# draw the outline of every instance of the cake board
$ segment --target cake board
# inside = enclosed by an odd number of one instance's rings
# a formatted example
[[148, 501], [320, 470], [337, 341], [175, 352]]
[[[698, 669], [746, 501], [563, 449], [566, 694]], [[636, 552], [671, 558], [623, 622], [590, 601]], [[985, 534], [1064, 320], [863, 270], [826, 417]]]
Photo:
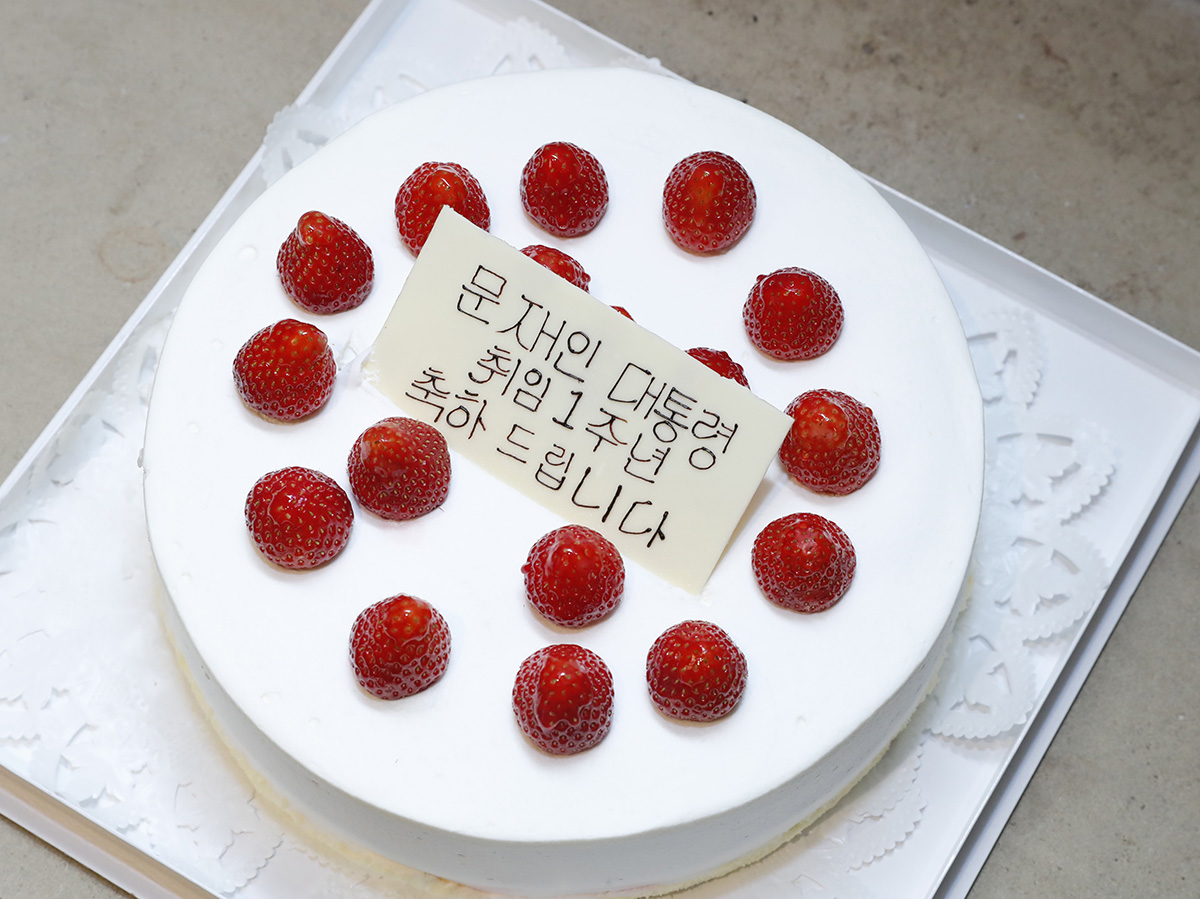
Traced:
[[[1010, 728], [989, 738], [950, 736], [925, 746], [920, 762], [919, 825], [873, 861], [829, 873], [834, 818], [803, 852], [774, 860], [764, 869], [702, 888], [697, 895], [763, 895], [767, 885], [822, 877], [865, 895], [896, 895], [896, 882], [912, 886], [911, 896], [964, 894], [1199, 472], [1196, 445], [1198, 363], [1196, 354], [946, 220], [879, 186], [926, 246], [954, 296], [970, 335], [1004, 334], [1015, 349], [1004, 356], [1040, 358], [1031, 401], [1023, 403], [1030, 370], [1014, 364], [1008, 405], [1052, 420], [1079, 447], [1115, 448], [1099, 498], [1069, 516], [1072, 533], [1080, 531], [1097, 550], [1099, 596], [1086, 615], [1046, 645], [1043, 637], [1029, 655], [1035, 701]], [[5, 563], [20, 562], [18, 588], [40, 589], [46, 618], [32, 624], [71, 643], [70, 601], [46, 572], [63, 551], [33, 524], [50, 510], [67, 518], [92, 513], [86, 497], [71, 494], [100, 463], [116, 466], [128, 483], [135, 483], [140, 404], [153, 368], [153, 354], [176, 301], [207, 248], [263, 187], [263, 174], [281, 163], [265, 151], [257, 155], [1, 489]], [[206, 858], [198, 842], [190, 847], [151, 839], [116, 813], [112, 797], [144, 785], [109, 782], [109, 792], [86, 778], [63, 776], [63, 758], [83, 772], [113, 774], [101, 745], [54, 744], [50, 737], [88, 719], [89, 706], [124, 678], [61, 685], [72, 700], [44, 706], [67, 723], [37, 724], [44, 753], [12, 752], [2, 761], [24, 790], [7, 790], [4, 812], [138, 895], [278, 895], [284, 867], [302, 868], [310, 861], [282, 842], [244, 840], [242, 866], [231, 876], [234, 858]], [[276, 123], [323, 121], [337, 127], [355, 114], [353, 95], [362, 82], [428, 86], [509, 66], [533, 49], [541, 64], [655, 66], [538, 4], [372, 4], [300, 98]], [[446, 72], [446, 56], [435, 51], [441, 15], [472, 23], [479, 57], [454, 56], [458, 71]], [[1153, 397], [1148, 423], [1113, 421], [1110, 387]], [[120, 600], [143, 559], [134, 554], [102, 579]], [[126, 613], [153, 642], [158, 624], [147, 620], [145, 596]], [[13, 677], [23, 672], [11, 634], [6, 656]], [[1062, 421], [1070, 410], [1105, 437]], [[204, 808], [204, 823], [219, 832], [213, 808]], [[34, 694], [27, 683], [15, 691], [24, 704]], [[1157, 434], [1158, 441], [1128, 439], [1139, 432]], [[87, 673], [94, 676], [107, 660], [96, 658]], [[136, 722], [127, 722], [122, 735], [140, 732]], [[115, 445], [113, 432], [125, 434], [127, 445]], [[136, 513], [122, 527], [137, 530]], [[221, 763], [220, 746], [207, 746]], [[1105, 470], [1103, 458], [1086, 464]], [[911, 789], [897, 792], [911, 804]]]

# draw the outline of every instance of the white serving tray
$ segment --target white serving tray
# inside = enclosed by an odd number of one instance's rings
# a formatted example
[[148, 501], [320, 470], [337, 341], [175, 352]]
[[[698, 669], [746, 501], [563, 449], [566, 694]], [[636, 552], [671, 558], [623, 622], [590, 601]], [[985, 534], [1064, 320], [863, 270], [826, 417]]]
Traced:
[[[526, 68], [617, 65], [661, 68], [535, 0], [375, 0], [360, 17], [222, 199], [0, 489], [0, 588], [6, 613], [0, 624], [0, 812], [140, 898], [231, 895], [252, 898], [387, 894], [397, 881], [323, 849], [254, 796], [189, 694], [157, 617], [156, 580], [141, 518], [139, 452], [147, 391], [165, 328], [195, 269], [230, 223], [303, 148], [288, 136], [338, 132], [375, 106], [451, 81]], [[977, 357], [988, 402], [990, 504], [978, 558], [976, 596], [936, 695], [868, 779], [809, 833], [755, 867], [689, 892], [696, 897], [799, 896], [810, 881], [838, 897], [964, 897], [1171, 524], [1200, 475], [1200, 354], [877, 183], [926, 248], [955, 299]], [[438, 886], [419, 880], [404, 890], [431, 891]], [[84, 520], [93, 536], [80, 559]], [[1137, 395], [1136, 418], [1120, 398]], [[438, 44], [453, 29], [454, 51]]]

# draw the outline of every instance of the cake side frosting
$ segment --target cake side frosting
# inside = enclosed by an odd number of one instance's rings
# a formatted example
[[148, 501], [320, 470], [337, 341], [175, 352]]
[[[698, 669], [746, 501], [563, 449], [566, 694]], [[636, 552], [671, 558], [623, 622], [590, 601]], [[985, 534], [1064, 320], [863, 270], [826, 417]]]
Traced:
[[[932, 265], [889, 207], [846, 165], [783, 124], [734, 101], [667, 78], [620, 71], [575, 71], [499, 78], [442, 89], [376, 114], [277, 183], [237, 221], [195, 278], [169, 335], [154, 390], [144, 460], [150, 535], [190, 663], [224, 727], [264, 772], [295, 768], [286, 795], [356, 843], [420, 869], [483, 888], [547, 895], [637, 890], [694, 879], [776, 840], [839, 793], [886, 745], [923, 695], [944, 643], [973, 542], [982, 480], [981, 410], [960, 327]], [[592, 235], [557, 243], [585, 264], [597, 299], [629, 308], [638, 322], [681, 348], [716, 345], [745, 365], [755, 392], [781, 409], [805, 388], [830, 387], [856, 395], [876, 411], [884, 437], [884, 461], [872, 482], [850, 498], [817, 497], [794, 484], [773, 464], [704, 592], [695, 598], [630, 565], [624, 602], [611, 618], [578, 633], [545, 625], [525, 605], [518, 568], [532, 542], [562, 521], [456, 456], [450, 496], [444, 507], [415, 522], [385, 523], [360, 511], [346, 552], [325, 568], [297, 574], [271, 569], [256, 555], [240, 517], [246, 492], [257, 476], [288, 464], [311, 465], [345, 483], [345, 458], [356, 434], [396, 409], [358, 381], [354, 360], [369, 350], [413, 259], [397, 239], [390, 205], [398, 185], [419, 162], [447, 158], [463, 163], [481, 179], [493, 209], [492, 232], [515, 246], [551, 242], [520, 211], [515, 178], [539, 144], [562, 137], [589, 147], [607, 167], [612, 197], [609, 211]], [[318, 208], [354, 226], [376, 253], [376, 287], [359, 309], [317, 319], [339, 355], [340, 371], [331, 404], [313, 419], [286, 426], [264, 422], [240, 405], [229, 375], [229, 361], [246, 336], [281, 317], [303, 317], [283, 294], [274, 271], [274, 251], [302, 212]], [[612, 733], [598, 748], [569, 759], [546, 758], [519, 735], [509, 707], [512, 676], [529, 651], [568, 639], [598, 651], [613, 670], [618, 698]], [[455, 637], [449, 669], [437, 686], [399, 703], [382, 704], [358, 690], [345, 657], [349, 627], [359, 609], [397, 591], [416, 594], [440, 607]], [[644, 692], [644, 654], [658, 633], [681, 619], [713, 619], [739, 642], [751, 665], [747, 691], [734, 715], [713, 725], [683, 726], [661, 718]], [[836, 520], [855, 541], [861, 566], [843, 603], [815, 617], [770, 607], [750, 577], [749, 545], [766, 521], [802, 509]], [[662, 180], [674, 160], [718, 140], [752, 172], [761, 199], [757, 219], [742, 242], [718, 258], [692, 257], [673, 246], [658, 217]], [[787, 265], [809, 266], [837, 285], [847, 309], [846, 332], [828, 355], [808, 363], [771, 362], [749, 346], [740, 323], [741, 304], [756, 275]]]
[[[179, 663], [189, 675], [189, 685], [239, 765], [254, 786], [257, 799], [268, 804], [291, 825], [293, 831], [338, 860], [338, 864], [348, 864], [408, 896], [453, 897], [457, 899], [502, 895], [442, 879], [396, 861], [393, 852], [379, 853], [363, 845], [360, 831], [344, 827], [345, 801], [322, 792], [309, 781], [307, 772], [263, 737], [221, 690], [212, 683], [201, 659], [183, 631], [170, 603], [162, 595], [164, 615]], [[873, 733], [863, 738], [863, 744], [878, 746], [875, 757], [846, 780], [838, 792], [828, 795], [822, 804], [787, 830], [773, 835], [743, 855], [712, 868], [698, 868], [689, 858], [686, 879], [588, 893], [588, 897], [639, 899], [678, 893], [761, 861], [798, 836], [840, 802], [886, 753], [892, 741]], [[931, 653], [929, 665], [914, 673], [912, 685], [924, 684], [924, 690], [913, 703], [913, 693], [905, 689], [889, 705], [898, 711], [908, 706], [912, 715], [934, 686], [941, 666], [954, 624], [954, 615], [939, 642], [940, 652]], [[559, 851], [554, 865], [574, 865], [576, 859]], [[611, 860], [613, 846], [598, 848], [604, 859]], [[966, 603], [970, 589], [964, 589], [959, 608]], [[881, 717], [876, 725], [886, 728], [892, 725]], [[517, 879], [528, 880], [523, 871]]]

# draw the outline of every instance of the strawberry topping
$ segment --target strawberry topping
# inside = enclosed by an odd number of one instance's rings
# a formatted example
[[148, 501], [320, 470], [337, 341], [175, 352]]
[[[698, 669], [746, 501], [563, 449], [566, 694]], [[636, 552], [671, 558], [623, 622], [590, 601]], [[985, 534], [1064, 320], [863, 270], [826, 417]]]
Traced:
[[235, 386], [246, 405], [263, 416], [276, 421], [294, 421], [312, 414], [322, 408], [332, 394], [336, 372], [336, 364], [325, 333], [315, 326], [292, 319], [285, 319], [256, 333], [237, 352], [233, 366]]
[[276, 266], [283, 286], [288, 296], [302, 308], [315, 313], [333, 313], [355, 308], [363, 302], [371, 291], [374, 273], [373, 257], [369, 247], [350, 226], [319, 211], [308, 211], [300, 217], [295, 229], [285, 239], [277, 255]]
[[448, 206], [483, 230], [490, 228], [490, 210], [480, 182], [464, 167], [454, 162], [426, 162], [417, 167], [401, 186], [395, 200], [394, 209], [397, 226], [402, 242], [415, 255], [419, 253], [443, 207]]
[[365, 690], [381, 699], [396, 700], [425, 690], [442, 676], [447, 667], [451, 642], [450, 631], [442, 615], [427, 602], [407, 595], [398, 595], [372, 605], [358, 615], [352, 629], [349, 650], [351, 663], [358, 682]]
[[590, 282], [590, 277], [579, 262], [571, 256], [559, 249], [543, 245], [531, 245], [521, 249], [522, 253], [533, 259], [546, 268], [583, 290], [587, 292]]
[[625, 570], [620, 553], [608, 539], [594, 530], [578, 525], [568, 525], [547, 533], [533, 545], [522, 568], [528, 600], [538, 612], [553, 623], [568, 627], [584, 627], [608, 615], [619, 603], [624, 588]]
[[365, 508], [386, 519], [407, 520], [426, 514], [442, 504], [448, 493], [451, 473], [448, 449], [444, 438], [436, 428], [416, 419], [394, 417], [385, 419], [366, 429], [352, 447], [348, 461], [350, 484], [355, 497]]
[[855, 550], [848, 536], [832, 521], [813, 513], [796, 513], [771, 522], [758, 535], [752, 548], [752, 567], [760, 587], [767, 598], [778, 605], [798, 612], [813, 613], [828, 609], [840, 600], [849, 587], [856, 568]]
[[244, 511], [247, 527], [256, 546], [268, 560], [282, 567], [295, 570], [310, 569], [330, 561], [340, 553], [348, 541], [354, 517], [351, 503], [344, 490], [334, 481], [322, 473], [302, 467], [289, 467], [265, 475], [257, 481], [248, 494]]
[[717, 349], [702, 347], [698, 347], [687, 350], [688, 355], [696, 359], [721, 376], [734, 381], [746, 387], [750, 386], [743, 367], [732, 359], [727, 352]]
[[515, 679], [512, 697], [513, 710], [519, 725], [528, 738], [546, 752], [557, 755], [573, 754], [590, 748], [602, 741], [611, 728], [613, 709], [613, 682], [610, 670], [598, 654], [575, 644], [556, 644], [536, 651], [522, 662]]
[[835, 290], [825, 279], [805, 269], [790, 267], [759, 276], [746, 301], [743, 311], [744, 324], [751, 342], [767, 355], [783, 360], [806, 360], [822, 355], [832, 347], [841, 331], [844, 318], [843, 307]]
[[520, 195], [527, 214], [547, 232], [560, 237], [575, 237], [591, 231], [600, 221], [608, 206], [608, 185], [603, 168], [594, 155], [574, 144], [560, 141], [546, 144], [539, 148], [526, 163], [520, 179]]
[[786, 411], [795, 420], [779, 451], [779, 457], [785, 469], [792, 478], [815, 492], [834, 495], [846, 495], [859, 489], [873, 476], [879, 465], [881, 452], [880, 431], [872, 410], [851, 396], [837, 391], [820, 389], [807, 392], [793, 400]]
[[660, 711], [672, 718], [694, 721], [711, 721], [727, 715], [739, 701], [746, 683], [747, 667], [745, 656], [725, 631], [716, 625], [705, 621], [689, 620], [671, 627], [656, 640], [648, 653], [646, 675], [651, 698]]
[[756, 207], [756, 196], [753, 183], [743, 166], [731, 156], [717, 151], [705, 151], [689, 156], [677, 164], [669, 174], [664, 189], [662, 208], [665, 226], [675, 243], [685, 250], [703, 254], [720, 252], [734, 245], [751, 225]]

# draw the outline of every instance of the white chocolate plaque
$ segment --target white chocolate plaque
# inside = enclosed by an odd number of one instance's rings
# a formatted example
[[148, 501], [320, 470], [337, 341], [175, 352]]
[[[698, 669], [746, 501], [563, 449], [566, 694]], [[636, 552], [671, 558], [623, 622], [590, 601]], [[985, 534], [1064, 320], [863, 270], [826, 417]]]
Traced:
[[453, 449], [564, 518], [602, 532], [629, 558], [690, 593], [700, 593], [790, 426], [788, 416], [447, 208], [438, 218], [364, 366], [364, 376], [409, 415], [437, 426]]

